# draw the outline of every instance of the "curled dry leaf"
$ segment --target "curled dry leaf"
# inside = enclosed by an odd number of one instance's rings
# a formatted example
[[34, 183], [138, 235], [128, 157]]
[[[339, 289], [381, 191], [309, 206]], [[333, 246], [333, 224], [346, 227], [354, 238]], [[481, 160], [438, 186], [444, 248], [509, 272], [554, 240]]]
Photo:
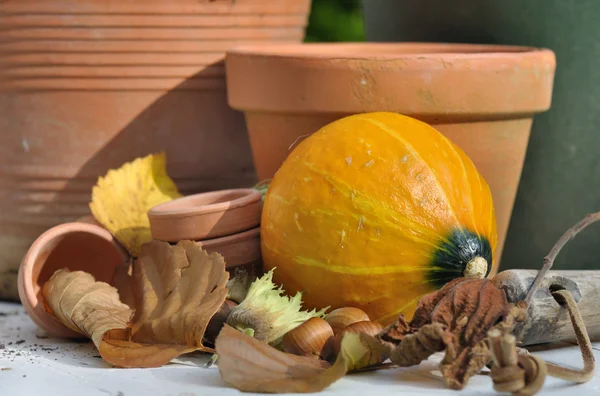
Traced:
[[394, 364], [405, 367], [417, 364], [434, 353], [445, 350], [445, 355], [440, 365], [441, 371], [448, 386], [454, 389], [462, 389], [473, 375], [478, 372], [490, 361], [491, 357], [486, 340], [487, 331], [496, 326], [512, 325], [517, 318], [506, 298], [504, 291], [498, 288], [488, 279], [459, 278], [448, 283], [440, 290], [422, 297], [412, 320], [408, 323], [401, 314], [398, 321], [379, 335], [378, 339], [391, 348], [391, 359]]
[[70, 272], [65, 269], [57, 271], [44, 286], [42, 293], [49, 312], [65, 325], [91, 338], [105, 361], [121, 367], [157, 367], [165, 364], [181, 354], [198, 350], [210, 352], [215, 351], [203, 345], [203, 338], [209, 322], [225, 301], [228, 276], [222, 256], [215, 253], [210, 255], [191, 241], [182, 241], [174, 247], [165, 242], [154, 241], [144, 245], [140, 256], [133, 266], [134, 311], [120, 301], [117, 289], [103, 282], [96, 282], [91, 275], [83, 272]]
[[128, 306], [120, 301], [118, 292], [115, 288], [104, 282], [97, 282], [92, 275], [81, 271], [72, 272], [67, 269], [60, 269], [53, 274], [43, 288], [44, 301], [46, 308], [63, 324], [73, 330], [91, 339], [99, 350], [104, 336], [108, 331], [117, 329], [126, 330], [133, 312]]
[[271, 346], [237, 330], [226, 324], [221, 331], [216, 341], [216, 350], [219, 357], [218, 366], [221, 377], [226, 383], [244, 392], [277, 393], [309, 393], [321, 391], [343, 377], [346, 373], [364, 368], [368, 366], [381, 363], [381, 356], [373, 354], [373, 343], [375, 339], [364, 334], [348, 333], [343, 338], [340, 352], [332, 365], [322, 360], [316, 360], [312, 358], [285, 353]]
[[109, 170], [105, 177], [100, 177], [92, 190], [92, 200], [90, 204], [90, 209], [96, 220], [111, 232], [115, 237], [129, 252], [132, 256], [137, 257], [143, 244], [152, 240], [147, 212], [155, 205], [177, 198], [181, 197], [174, 182], [168, 175], [166, 169], [166, 157], [164, 153], [145, 156], [124, 164], [119, 169]]
[[323, 382], [323, 374], [329, 366], [326, 362], [305, 357], [284, 353], [267, 344], [237, 330], [226, 324], [221, 331], [216, 340], [216, 352], [219, 357], [218, 366], [221, 377], [228, 384], [238, 389], [246, 392], [295, 393], [316, 392], [325, 388], [338, 378]]

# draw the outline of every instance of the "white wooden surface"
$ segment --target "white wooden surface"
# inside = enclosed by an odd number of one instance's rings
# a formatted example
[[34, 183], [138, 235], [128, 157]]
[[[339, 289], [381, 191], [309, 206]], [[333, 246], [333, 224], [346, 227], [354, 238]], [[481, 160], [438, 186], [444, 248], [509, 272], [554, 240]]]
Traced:
[[[168, 365], [155, 369], [126, 369], [112, 368], [101, 359], [91, 342], [78, 343], [46, 338], [24, 312], [20, 305], [0, 302], [0, 391], [0, 395], [39, 396], [108, 396], [132, 396], [151, 395], [178, 396], [205, 395], [210, 396], [243, 395], [243, 393], [229, 387], [221, 381], [216, 366], [209, 369], [203, 367], [208, 355], [196, 354], [184, 356]], [[320, 393], [327, 396], [340, 395], [375, 395], [379, 396], [404, 394], [424, 396], [445, 394], [452, 395], [500, 395], [493, 390], [490, 378], [485, 375], [479, 375], [472, 379], [465, 390], [458, 392], [446, 389], [436, 368], [441, 356], [436, 355], [416, 368], [396, 369], [348, 376]], [[584, 385], [575, 385], [552, 378], [548, 379], [540, 395], [600, 395], [600, 375]], [[580, 361], [577, 346], [564, 343], [531, 350], [549, 361], [580, 368]], [[595, 343], [596, 359], [600, 363], [600, 343]]]

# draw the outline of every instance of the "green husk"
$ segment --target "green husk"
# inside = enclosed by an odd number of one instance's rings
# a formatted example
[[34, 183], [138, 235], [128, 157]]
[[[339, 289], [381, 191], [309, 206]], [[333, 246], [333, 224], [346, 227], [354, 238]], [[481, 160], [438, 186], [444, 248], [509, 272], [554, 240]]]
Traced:
[[234, 328], [247, 334], [254, 334], [254, 338], [272, 345], [279, 345], [284, 334], [310, 319], [314, 317], [324, 317], [329, 306], [319, 311], [301, 311], [302, 303], [302, 293], [298, 292], [295, 296], [291, 297], [284, 295], [283, 286], [277, 287], [272, 281], [274, 268], [261, 277], [257, 279], [251, 284], [245, 299], [237, 306], [233, 308], [227, 320], [227, 324]]
[[269, 178], [261, 181], [252, 187], [255, 189], [259, 191], [262, 197], [263, 202], [264, 200], [267, 192], [272, 179]]

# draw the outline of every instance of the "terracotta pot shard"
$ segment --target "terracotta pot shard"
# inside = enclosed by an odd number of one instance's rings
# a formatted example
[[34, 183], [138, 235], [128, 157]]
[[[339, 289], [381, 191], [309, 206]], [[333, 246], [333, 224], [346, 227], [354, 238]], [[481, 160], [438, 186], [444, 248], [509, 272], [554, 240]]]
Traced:
[[82, 270], [91, 274], [99, 281], [114, 284], [114, 275], [118, 270], [128, 266], [129, 262], [129, 257], [126, 251], [113, 237], [108, 230], [102, 227], [90, 216], [82, 218], [75, 222], [62, 224], [51, 228], [39, 236], [34, 242], [24, 257], [18, 272], [18, 290], [21, 301], [26, 311], [34, 322], [50, 335], [60, 337], [82, 337], [79, 333], [67, 328], [46, 311], [41, 295], [41, 290], [44, 284], [58, 269], [67, 268], [72, 271]]

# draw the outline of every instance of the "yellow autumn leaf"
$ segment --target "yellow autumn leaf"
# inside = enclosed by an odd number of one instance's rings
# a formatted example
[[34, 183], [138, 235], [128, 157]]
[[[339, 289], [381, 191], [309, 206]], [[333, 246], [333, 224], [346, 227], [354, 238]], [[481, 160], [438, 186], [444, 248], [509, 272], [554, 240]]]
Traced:
[[95, 281], [92, 275], [81, 271], [71, 272], [67, 269], [57, 270], [43, 287], [42, 294], [47, 310], [66, 326], [92, 339], [104, 360], [118, 367], [157, 367], [165, 364], [179, 355], [194, 351], [214, 352], [213, 348], [205, 347], [203, 338], [209, 322], [225, 301], [227, 294], [226, 284], [229, 278], [222, 256], [216, 253], [208, 254], [192, 241], [183, 241], [174, 246], [165, 242], [153, 241], [143, 245], [140, 257], [134, 261], [131, 283], [133, 288], [133, 309], [120, 301], [117, 289], [105, 283]]
[[119, 242], [124, 245], [132, 256], [138, 257], [143, 244], [152, 240], [147, 212], [154, 206], [182, 196], [173, 181], [168, 175], [166, 169], [166, 157], [164, 153], [147, 155], [124, 164], [118, 169], [109, 170], [105, 176], [99, 178], [97, 184], [93, 187], [90, 208], [96, 220], [112, 233]]
[[350, 372], [381, 364], [385, 358], [381, 353], [382, 349], [375, 339], [365, 334], [353, 333], [345, 333], [341, 343], [340, 352], [332, 365], [322, 360], [316, 360], [310, 357], [298, 356], [283, 352], [226, 324], [221, 331], [216, 340], [216, 352], [218, 356], [218, 366], [220, 375], [224, 382], [243, 392], [278, 393], [307, 393], [320, 392]]

